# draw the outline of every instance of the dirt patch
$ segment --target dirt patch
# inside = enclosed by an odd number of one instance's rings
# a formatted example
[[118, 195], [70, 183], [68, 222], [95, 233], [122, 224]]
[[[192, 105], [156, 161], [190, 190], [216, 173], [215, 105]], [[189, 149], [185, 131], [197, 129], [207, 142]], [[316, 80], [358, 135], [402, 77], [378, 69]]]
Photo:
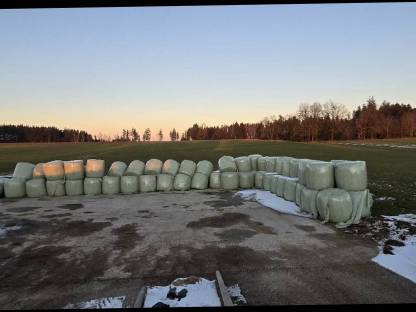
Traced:
[[189, 276], [191, 277], [183, 278], [179, 279], [172, 283], [172, 285], [177, 286], [182, 286], [191, 284], [195, 284], [201, 280], [201, 278], [196, 276]]
[[92, 211], [86, 211], [82, 213], [86, 214], [91, 214], [95, 212]]
[[70, 213], [63, 213], [59, 214], [54, 214], [41, 216], [44, 218], [56, 218], [63, 217], [72, 216], [72, 214]]
[[70, 204], [66, 204], [57, 206], [57, 208], [61, 208], [65, 209], [74, 210], [80, 209], [84, 207], [84, 205], [80, 203], [68, 203]]
[[25, 207], [17, 207], [5, 209], [9, 212], [25, 212], [34, 211], [34, 210], [42, 208], [43, 207], [35, 206], [29, 206]]
[[219, 197], [220, 199], [205, 201], [204, 204], [208, 205], [214, 208], [221, 208], [237, 206], [243, 205], [245, 201], [240, 197], [238, 196], [234, 196], [234, 192], [223, 192], [219, 193], [213, 193]]
[[12, 203], [17, 202], [21, 199], [19, 198], [5, 198], [1, 199], [1, 202], [8, 203]]
[[139, 215], [140, 214], [145, 213], [149, 213], [150, 211], [146, 209], [147, 210], [138, 210]]
[[303, 231], [308, 232], [315, 232], [316, 230], [314, 226], [308, 225], [295, 225], [295, 227]]
[[238, 243], [239, 243], [257, 234], [257, 232], [252, 230], [242, 229], [228, 229], [221, 232], [217, 232], [213, 234], [226, 242], [232, 241]]
[[139, 234], [136, 229], [138, 224], [134, 223], [130, 223], [132, 224], [127, 224], [122, 226], [118, 228], [113, 229], [112, 232], [115, 235], [117, 235], [117, 239], [114, 243], [114, 247], [118, 250], [119, 250], [121, 255], [123, 255], [136, 246], [137, 242], [138, 242], [142, 241], [143, 237], [144, 236], [139, 235]]

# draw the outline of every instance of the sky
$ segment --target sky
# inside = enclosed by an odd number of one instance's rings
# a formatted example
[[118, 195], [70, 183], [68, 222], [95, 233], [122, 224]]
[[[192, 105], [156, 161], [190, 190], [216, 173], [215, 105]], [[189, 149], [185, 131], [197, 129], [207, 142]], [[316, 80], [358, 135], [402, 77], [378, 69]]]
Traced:
[[331, 100], [343, 104], [351, 111], [372, 95], [380, 103], [384, 100], [416, 105], [416, 3], [362, 4], [257, 5], [166, 7], [48, 9], [0, 10], [0, 123], [43, 125], [82, 129], [94, 134], [119, 135], [122, 129], [135, 127], [141, 135], [148, 126], [152, 131], [154, 139], [161, 128], [166, 139], [171, 128], [183, 131], [195, 123], [210, 125], [238, 122], [258, 122], [265, 116], [294, 114], [300, 103], [325, 102]]

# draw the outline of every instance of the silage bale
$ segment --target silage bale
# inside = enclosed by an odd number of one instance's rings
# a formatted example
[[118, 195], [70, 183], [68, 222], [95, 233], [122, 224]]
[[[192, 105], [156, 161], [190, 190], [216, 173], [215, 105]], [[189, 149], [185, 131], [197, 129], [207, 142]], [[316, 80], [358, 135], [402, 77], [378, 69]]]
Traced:
[[329, 222], [336, 223], [347, 222], [351, 218], [353, 210], [352, 200], [350, 196], [347, 191], [340, 189], [334, 188], [331, 188], [319, 191], [319, 192], [316, 198], [316, 204], [319, 216], [319, 217], [324, 223]]
[[291, 158], [289, 162], [289, 176], [292, 177], [298, 177], [299, 160], [294, 158]]
[[178, 161], [171, 159], [169, 159], [165, 161], [162, 167], [162, 173], [167, 174], [174, 176], [178, 173], [180, 165]]
[[337, 164], [341, 163], [350, 161], [348, 160], [331, 160], [330, 162], [334, 164], [334, 168]]
[[316, 161], [314, 162], [309, 162], [306, 166], [306, 173], [305, 171], [306, 179], [306, 184], [307, 188], [317, 190], [322, 190], [328, 188], [334, 188], [334, 165], [330, 162]]
[[215, 189], [220, 189], [221, 187], [221, 183], [220, 179], [221, 173], [218, 169], [217, 171], [213, 171], [210, 176], [209, 185], [210, 188]]
[[193, 175], [191, 183], [191, 188], [201, 190], [206, 189], [208, 188], [209, 178], [208, 176], [202, 173], [201, 173], [198, 172]]
[[237, 165], [236, 165], [234, 157], [230, 156], [223, 156], [219, 158], [218, 163], [219, 168], [220, 172], [236, 172], [237, 170]]
[[275, 171], [277, 174], [282, 175], [283, 171], [283, 158], [281, 157], [275, 157]]
[[254, 176], [255, 172], [251, 171], [252, 172], [239, 172], [239, 187], [245, 189], [249, 189], [253, 188], [254, 182]]
[[201, 160], [203, 161], [199, 161], [197, 164], [196, 172], [199, 173], [201, 173], [207, 176], [207, 177], [211, 177], [210, 176], [213, 171], [214, 167], [212, 163], [210, 161], [206, 160]]
[[311, 213], [314, 218], [317, 218], [318, 213], [317, 211], [316, 202], [316, 198], [319, 191], [317, 190], [313, 190], [306, 187], [304, 187], [301, 192], [301, 207], [300, 205], [301, 211], [303, 211], [309, 213]]
[[139, 177], [139, 188], [138, 186], [139, 191], [144, 193], [147, 192], [155, 192], [157, 188], [157, 176], [155, 175], [143, 175]]
[[265, 157], [265, 171], [268, 172], [275, 172], [276, 161], [276, 157]]
[[298, 182], [296, 186], [296, 189], [295, 202], [298, 207], [302, 206], [301, 205], [301, 193], [303, 189], [305, 186]]
[[180, 173], [176, 175], [174, 181], [174, 189], [178, 191], [185, 191], [190, 189], [191, 185], [191, 178], [189, 175], [181, 173]]
[[107, 176], [116, 176], [120, 177], [123, 176], [127, 168], [127, 166], [124, 162], [120, 161], [116, 161], [112, 163], [108, 171]]
[[48, 162], [43, 164], [42, 168], [46, 179], [49, 181], [63, 180], [65, 178], [65, 174], [64, 170], [63, 161], [59, 160], [55, 160], [55, 161]]
[[146, 162], [144, 172], [145, 175], [155, 175], [160, 174], [162, 169], [163, 165], [162, 161], [158, 159], [151, 159]]
[[35, 167], [35, 165], [27, 162], [18, 162], [15, 167], [13, 174], [13, 178], [17, 178], [26, 181], [32, 179], [33, 174], [33, 170]]
[[294, 158], [290, 157], [289, 157], [283, 156], [285, 157], [281, 157], [282, 165], [282, 170], [281, 174], [284, 176], [289, 176], [290, 174], [290, 160]]
[[264, 188], [263, 187], [263, 183], [264, 171], [257, 171], [256, 170], [254, 179], [254, 184], [255, 188], [260, 189]]
[[63, 163], [64, 167], [65, 179], [68, 180], [82, 180], [84, 177], [84, 165], [83, 160], [73, 160], [69, 161], [64, 161]]
[[66, 180], [65, 183], [65, 191], [66, 195], [71, 196], [76, 196], [83, 195], [84, 193], [84, 181], [82, 180]]
[[120, 193], [120, 177], [118, 176], [104, 176], [102, 180], [102, 194], [108, 195], [112, 195]]
[[[139, 187], [141, 191], [142, 190], [141, 185], [142, 187], [142, 177], [146, 177], [145, 175], [141, 175], [139, 176], [121, 176], [120, 179], [120, 190], [122, 194], [130, 194], [139, 193]], [[143, 188], [143, 192], [151, 191], [155, 191], [156, 189], [156, 176], [152, 175], [151, 176], [147, 176], [148, 178], [145, 182]], [[140, 188], [139, 185], [139, 179], [140, 181]]]
[[301, 159], [299, 160], [298, 169], [298, 173], [299, 183], [305, 186], [306, 184], [306, 167], [309, 162], [313, 162], [313, 160], [307, 159]]
[[250, 159], [246, 156], [243, 156], [235, 158], [235, 162], [237, 167], [237, 170], [240, 172], [250, 172], [251, 170], [251, 164]]
[[335, 181], [338, 188], [344, 189], [348, 191], [364, 191], [367, 187], [367, 170], [365, 161], [346, 161], [337, 163], [335, 167]]
[[280, 197], [283, 197], [284, 195], [285, 184], [287, 180], [287, 177], [285, 176], [279, 176], [277, 177], [276, 186], [276, 195]]
[[349, 191], [348, 193], [350, 194], [353, 204], [353, 211], [356, 212], [354, 222], [358, 223], [361, 217], [367, 217], [371, 215], [371, 209], [373, 202], [372, 194], [370, 193], [368, 189], [361, 191]]
[[65, 191], [65, 180], [61, 179], [63, 180], [47, 180], [46, 183], [46, 188], [48, 196], [55, 197], [65, 196], [66, 192]]
[[270, 191], [271, 183], [272, 180], [274, 175], [276, 175], [275, 173], [269, 172], [265, 172], [263, 175], [263, 189], [267, 191]]
[[[162, 173], [157, 175], [157, 191], [171, 191], [173, 188], [174, 175], [172, 175], [168, 173]], [[179, 167], [179, 162], [178, 164], [178, 169]]]
[[293, 179], [287, 179], [284, 185], [284, 191], [283, 195], [284, 199], [288, 201], [295, 202], [296, 198], [296, 190], [297, 180]]
[[25, 185], [26, 189], [26, 193], [27, 197], [33, 198], [46, 196], [47, 194], [45, 182], [45, 179], [43, 179], [37, 178], [39, 179], [35, 179], [27, 180]]
[[266, 167], [266, 161], [267, 157], [259, 157], [257, 160], [257, 170], [260, 171], [265, 171]]
[[248, 156], [248, 157], [250, 161], [251, 169], [253, 171], [257, 171], [258, 169], [257, 162], [258, 158], [262, 157], [262, 155], [258, 154], [252, 154]]
[[278, 193], [277, 192], [277, 185], [279, 176], [280, 175], [277, 174], [273, 175], [270, 183], [270, 192], [274, 194]]
[[[85, 169], [86, 177], [91, 178], [101, 178], [104, 176], [105, 172], [105, 161], [100, 159], [88, 159], [86, 163]], [[93, 187], [90, 191], [95, 191]], [[84, 190], [85, 188], [85, 183], [84, 185]]]
[[26, 190], [25, 179], [19, 178], [14, 178], [10, 179], [6, 179], [3, 186], [4, 190], [4, 196], [7, 198], [18, 198], [25, 197], [26, 195]]
[[178, 173], [186, 174], [187, 175], [191, 177], [193, 176], [196, 170], [196, 164], [194, 161], [188, 160], [183, 160], [180, 165]]
[[139, 176], [144, 174], [145, 165], [144, 162], [143, 162], [139, 160], [133, 160], [129, 165], [124, 173], [125, 176]]
[[43, 170], [43, 163], [37, 163], [33, 169], [32, 179], [44, 179], [45, 177]]
[[[84, 194], [87, 195], [97, 195], [102, 193], [102, 178], [94, 178], [88, 177], [84, 179]], [[98, 176], [101, 172], [98, 167], [92, 167], [90, 173], [92, 173]], [[88, 166], [88, 162], [87, 160], [87, 164]], [[88, 176], [88, 172], [87, 170], [87, 174]]]
[[221, 187], [225, 190], [231, 190], [238, 189], [239, 185], [239, 176], [238, 172], [221, 172], [221, 178], [220, 176], [221, 182]]

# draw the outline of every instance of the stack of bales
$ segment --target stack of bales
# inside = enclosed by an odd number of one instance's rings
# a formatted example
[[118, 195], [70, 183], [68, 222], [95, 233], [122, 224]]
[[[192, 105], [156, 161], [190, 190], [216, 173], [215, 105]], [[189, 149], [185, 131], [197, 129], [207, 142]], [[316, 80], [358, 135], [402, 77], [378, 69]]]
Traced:
[[26, 189], [26, 182], [32, 179], [34, 165], [30, 163], [24, 162], [19, 162], [16, 166], [13, 175], [11, 179], [7, 179], [3, 180], [3, 190], [5, 198], [18, 198], [27, 196]]
[[140, 186], [140, 180], [144, 173], [145, 167], [145, 163], [139, 160], [132, 160], [129, 165], [124, 171], [123, 175], [120, 176], [120, 189], [121, 193], [126, 194], [132, 194], [141, 191]]
[[84, 180], [84, 194], [89, 195], [98, 195], [102, 193], [102, 180], [104, 176], [105, 172], [105, 161], [98, 159], [88, 159], [86, 163], [85, 170], [85, 174], [86, 176]]
[[[112, 195], [120, 193], [121, 186], [120, 185], [121, 178], [124, 174], [126, 170], [127, 166], [124, 162], [118, 161], [114, 161], [111, 165], [106, 175], [102, 179], [102, 194], [108, 195]], [[125, 183], [125, 187], [132, 189], [133, 189], [132, 193], [137, 192], [138, 182], [134, 181], [132, 187], [131, 183]]]
[[84, 194], [84, 182], [85, 170], [83, 160], [73, 160], [71, 161], [64, 161], [63, 166], [64, 164], [65, 182], [65, 189], [66, 195], [72, 196], [76, 196]]
[[239, 187], [239, 174], [237, 171], [237, 165], [235, 160], [234, 157], [230, 156], [223, 156], [218, 160], [218, 164], [220, 173], [220, 187], [223, 189], [227, 190], [231, 190], [238, 189]]
[[254, 165], [253, 166], [257, 166], [255, 161], [258, 155], [251, 155], [251, 158], [247, 156], [243, 156], [235, 158], [235, 162], [237, 167], [238, 173], [239, 183], [239, 187], [242, 188], [253, 188], [254, 184], [254, 177], [255, 173], [252, 168], [252, 163]]
[[167, 159], [163, 164], [161, 173], [157, 175], [157, 191], [172, 191], [174, 188], [174, 181], [175, 177], [179, 171], [180, 165], [178, 161], [171, 159]]
[[65, 186], [65, 177], [64, 162], [60, 160], [55, 160], [43, 164], [42, 167], [46, 181], [46, 187], [47, 195], [53, 197], [64, 196], [66, 195]]
[[47, 195], [45, 178], [43, 170], [43, 163], [38, 163], [38, 164], [34, 166], [31, 179], [28, 179], [25, 184], [26, 188], [26, 196], [29, 197], [42, 197]]
[[200, 190], [207, 189], [209, 184], [209, 180], [214, 168], [213, 164], [210, 161], [204, 160], [197, 162], [196, 168], [196, 172], [192, 178], [191, 187], [192, 189], [196, 189]]
[[155, 192], [157, 189], [157, 176], [162, 173], [163, 162], [161, 160], [157, 159], [149, 159], [146, 163], [144, 169], [144, 174], [139, 176], [139, 188], [140, 192], [146, 193], [149, 192]]
[[190, 189], [191, 187], [192, 179], [196, 171], [197, 166], [195, 162], [190, 160], [183, 160], [180, 165], [178, 172], [174, 179], [174, 189], [178, 191], [185, 191]]

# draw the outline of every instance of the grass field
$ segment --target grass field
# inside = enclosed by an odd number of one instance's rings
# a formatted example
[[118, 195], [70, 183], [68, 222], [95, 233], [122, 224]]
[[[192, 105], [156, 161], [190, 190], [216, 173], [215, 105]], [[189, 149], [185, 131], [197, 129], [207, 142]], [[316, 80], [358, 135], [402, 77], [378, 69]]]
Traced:
[[356, 160], [366, 160], [368, 168], [369, 187], [375, 198], [384, 197], [393, 197], [395, 200], [376, 200], [373, 207], [373, 214], [394, 214], [408, 212], [416, 212], [416, 149], [395, 148], [375, 144], [416, 144], [416, 139], [406, 139], [402, 140], [382, 140], [358, 141], [367, 145], [344, 145], [339, 142], [327, 143], [304, 143], [281, 141], [238, 140], [177, 142], [123, 143], [86, 143], [82, 144], [70, 143], [44, 143], [0, 144], [0, 174], [11, 174], [17, 161], [26, 161], [34, 163], [59, 159], [63, 160], [96, 158], [105, 159], [108, 168], [112, 161], [119, 160], [127, 162], [136, 159], [145, 161], [151, 158], [157, 158], [164, 160], [171, 158], [178, 160], [188, 159], [197, 161], [204, 159], [211, 160], [216, 166], [218, 158], [224, 155], [238, 156], [256, 153], [264, 155], [280, 155], [323, 160], [339, 159]]

